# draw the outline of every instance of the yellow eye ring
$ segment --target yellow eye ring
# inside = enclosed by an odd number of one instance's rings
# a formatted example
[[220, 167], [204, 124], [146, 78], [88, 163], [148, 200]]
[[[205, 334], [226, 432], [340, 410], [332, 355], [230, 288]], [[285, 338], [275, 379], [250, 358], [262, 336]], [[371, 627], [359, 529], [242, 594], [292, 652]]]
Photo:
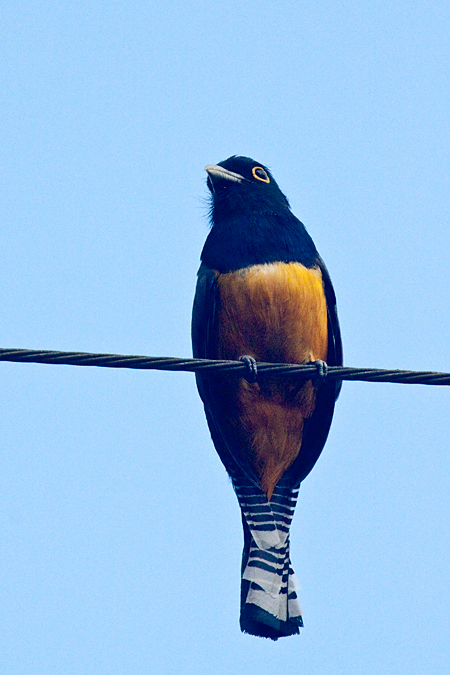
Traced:
[[270, 179], [266, 172], [262, 167], [256, 166], [257, 167], [253, 167], [252, 172], [253, 177], [261, 182], [270, 183]]

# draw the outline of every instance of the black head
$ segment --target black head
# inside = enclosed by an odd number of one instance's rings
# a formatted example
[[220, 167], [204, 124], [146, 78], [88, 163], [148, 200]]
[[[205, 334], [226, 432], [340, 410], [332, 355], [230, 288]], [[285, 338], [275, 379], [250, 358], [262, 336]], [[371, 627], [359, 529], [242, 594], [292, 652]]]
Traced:
[[233, 156], [215, 165], [208, 165], [205, 169], [208, 174], [207, 184], [212, 194], [212, 218], [214, 223], [218, 215], [229, 216], [236, 210], [240, 212], [267, 213], [276, 213], [286, 210], [289, 206], [288, 200], [281, 191], [268, 168], [250, 158], [239, 156]]

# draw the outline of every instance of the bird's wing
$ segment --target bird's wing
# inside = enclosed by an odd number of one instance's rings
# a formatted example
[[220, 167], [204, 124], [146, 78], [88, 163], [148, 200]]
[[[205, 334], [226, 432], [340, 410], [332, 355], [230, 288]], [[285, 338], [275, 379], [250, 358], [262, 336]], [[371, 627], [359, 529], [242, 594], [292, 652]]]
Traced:
[[[327, 361], [328, 365], [333, 366], [343, 365], [343, 354], [340, 327], [337, 312], [337, 308], [336, 297], [328, 271], [322, 259], [318, 256], [318, 265], [322, 273], [323, 280], [327, 305], [328, 317], [328, 354]], [[342, 381], [336, 380], [337, 384], [336, 399], [339, 394], [342, 385]]]
[[[193, 354], [194, 358], [209, 358], [212, 351], [210, 345], [213, 333], [213, 328], [215, 321], [217, 298], [217, 292], [216, 273], [205, 265], [201, 264], [198, 274], [193, 308], [191, 332], [192, 332], [192, 338]], [[199, 373], [196, 377], [198, 389], [202, 400], [206, 407], [210, 399], [209, 382], [209, 378], [203, 378]]]

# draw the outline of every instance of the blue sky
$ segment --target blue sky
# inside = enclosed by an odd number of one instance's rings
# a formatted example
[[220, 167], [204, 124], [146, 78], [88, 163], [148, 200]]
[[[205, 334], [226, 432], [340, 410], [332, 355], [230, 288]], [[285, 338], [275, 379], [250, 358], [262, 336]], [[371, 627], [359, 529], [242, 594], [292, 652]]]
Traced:
[[[208, 231], [204, 166], [235, 154], [248, 155], [269, 166], [297, 216], [305, 223], [328, 267], [336, 289], [347, 365], [450, 371], [449, 260], [449, 9], [445, 2], [223, 2], [16, 2], [1, 7], [0, 70], [1, 74], [0, 209], [2, 228], [0, 346], [174, 356], [190, 356], [190, 314], [201, 247]], [[2, 363], [0, 434], [0, 538], [1, 544], [0, 671], [9, 674], [87, 675], [297, 672], [307, 675], [442, 674], [449, 662], [449, 394], [448, 388], [358, 383], [344, 383], [327, 447], [302, 487], [291, 534], [293, 564], [301, 583], [306, 625], [300, 636], [271, 643], [239, 633], [239, 577], [242, 537], [238, 506], [225, 473], [212, 447], [192, 374], [130, 371]]]

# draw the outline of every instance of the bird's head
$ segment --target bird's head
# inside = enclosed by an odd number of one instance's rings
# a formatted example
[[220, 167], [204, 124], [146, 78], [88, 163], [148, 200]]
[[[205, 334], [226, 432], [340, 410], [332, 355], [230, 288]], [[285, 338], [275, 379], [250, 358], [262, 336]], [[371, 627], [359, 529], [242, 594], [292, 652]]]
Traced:
[[277, 214], [289, 208], [288, 200], [279, 188], [268, 168], [250, 158], [239, 156], [233, 156], [215, 165], [209, 165], [204, 168], [208, 174], [207, 184], [212, 196], [212, 218], [213, 224], [222, 217], [233, 215], [237, 210], [241, 213], [270, 213]]

